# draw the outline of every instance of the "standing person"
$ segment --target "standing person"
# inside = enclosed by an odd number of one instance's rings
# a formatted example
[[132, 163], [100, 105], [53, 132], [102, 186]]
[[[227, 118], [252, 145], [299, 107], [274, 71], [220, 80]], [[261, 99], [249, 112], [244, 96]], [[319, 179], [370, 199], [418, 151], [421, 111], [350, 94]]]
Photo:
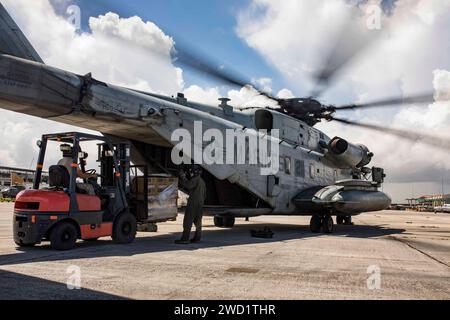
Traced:
[[[181, 170], [180, 177], [181, 186], [187, 191], [189, 196], [185, 212], [183, 224], [183, 233], [180, 240], [175, 241], [175, 243], [180, 244], [198, 243], [201, 239], [203, 211], [203, 206], [206, 199], [206, 188], [204, 180], [201, 178], [202, 168], [196, 165], [190, 169], [191, 174], [189, 180], [186, 176], [185, 172]], [[194, 238], [189, 241], [191, 230], [194, 223], [196, 230]]]

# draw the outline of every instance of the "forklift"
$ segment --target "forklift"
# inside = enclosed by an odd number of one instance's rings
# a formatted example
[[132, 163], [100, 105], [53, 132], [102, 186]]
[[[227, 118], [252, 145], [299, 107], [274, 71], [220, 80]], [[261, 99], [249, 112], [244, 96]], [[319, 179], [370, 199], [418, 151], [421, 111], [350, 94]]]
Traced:
[[[138, 223], [145, 223], [148, 219], [147, 176], [147, 166], [130, 166], [130, 156], [131, 148], [129, 142], [113, 143], [107, 137], [75, 132], [43, 135], [38, 144], [40, 150], [32, 189], [22, 191], [18, 195], [15, 202], [13, 223], [14, 241], [19, 247], [30, 247], [45, 241], [50, 241], [51, 247], [56, 250], [69, 250], [74, 248], [77, 240], [94, 241], [102, 237], [111, 237], [116, 244], [127, 244], [133, 242], [136, 236]], [[48, 142], [56, 142], [60, 144], [70, 145], [71, 158], [70, 171], [67, 166], [55, 165], [49, 167], [49, 187], [41, 188], [41, 179]], [[99, 141], [98, 148], [98, 159], [100, 170], [99, 175], [94, 168], [90, 170], [85, 169], [87, 153], [82, 151], [80, 144], [89, 141]], [[133, 193], [130, 182], [130, 171], [133, 167], [137, 173], [139, 168], [144, 176], [134, 178], [144, 179], [144, 189], [140, 191], [144, 196]], [[82, 180], [83, 183], [77, 182], [77, 170], [99, 177]]]

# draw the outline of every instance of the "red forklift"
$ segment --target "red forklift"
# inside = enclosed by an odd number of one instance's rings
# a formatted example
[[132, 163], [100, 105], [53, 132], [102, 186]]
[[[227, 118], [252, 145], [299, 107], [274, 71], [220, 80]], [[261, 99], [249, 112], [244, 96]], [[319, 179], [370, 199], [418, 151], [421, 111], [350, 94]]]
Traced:
[[[145, 222], [148, 216], [147, 194], [149, 190], [144, 190], [142, 195], [132, 194], [130, 186], [130, 169], [140, 169], [144, 176], [138, 178], [148, 179], [147, 166], [130, 166], [130, 142], [113, 143], [106, 137], [80, 133], [72, 132], [67, 133], [43, 135], [38, 144], [40, 151], [34, 180], [33, 189], [25, 190], [18, 194], [15, 202], [13, 228], [15, 244], [22, 247], [33, 246], [44, 241], [50, 241], [51, 247], [57, 250], [68, 250], [74, 247], [77, 240], [94, 241], [102, 237], [112, 237], [113, 241], [120, 244], [125, 244], [133, 242], [136, 236], [137, 224]], [[50, 141], [71, 146], [71, 156], [72, 162], [68, 171], [67, 166], [55, 165], [49, 167], [49, 186], [41, 189], [41, 180], [47, 145]], [[85, 179], [83, 183], [77, 182], [77, 170], [87, 173], [96, 174], [96, 169], [85, 170], [87, 153], [81, 151], [80, 144], [90, 141], [99, 141], [98, 148], [98, 159], [100, 171], [97, 176], [101, 182], [97, 178]], [[148, 185], [146, 180], [143, 185]]]

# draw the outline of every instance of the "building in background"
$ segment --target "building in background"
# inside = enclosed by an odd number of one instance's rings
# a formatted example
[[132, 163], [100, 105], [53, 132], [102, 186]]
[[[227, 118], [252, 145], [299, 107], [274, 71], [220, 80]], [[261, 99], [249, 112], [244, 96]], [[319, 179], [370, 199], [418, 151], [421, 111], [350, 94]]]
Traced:
[[[7, 187], [15, 185], [23, 185], [31, 188], [33, 182], [35, 171], [33, 170], [25, 169], [10, 167], [4, 167], [0, 166], [0, 187]], [[46, 184], [48, 183], [48, 173], [43, 171], [42, 182]]]
[[435, 207], [441, 207], [446, 205], [450, 205], [450, 194], [442, 194], [438, 195], [428, 195], [422, 196], [418, 198], [413, 198], [407, 199], [408, 203], [408, 207], [414, 210], [421, 211], [433, 211]]
[[443, 194], [439, 195], [431, 195], [423, 196], [419, 198], [416, 199], [417, 204], [422, 205], [427, 205], [435, 207], [438, 206], [442, 206], [446, 204], [450, 204], [450, 194], [441, 195]]

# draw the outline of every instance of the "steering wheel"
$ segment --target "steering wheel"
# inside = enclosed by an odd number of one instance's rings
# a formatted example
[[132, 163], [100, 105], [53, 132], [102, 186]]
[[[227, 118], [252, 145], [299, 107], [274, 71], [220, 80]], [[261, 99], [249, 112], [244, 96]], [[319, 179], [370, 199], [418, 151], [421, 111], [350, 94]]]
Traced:
[[85, 173], [88, 174], [96, 174], [96, 169], [88, 169], [90, 170], [86, 170]]
[[88, 169], [90, 170], [86, 170], [85, 173], [88, 174], [96, 175], [96, 178], [90, 178], [86, 180], [92, 179], [95, 179], [95, 181], [97, 177], [103, 178], [106, 176], [98, 174], [97, 173], [96, 169]]

